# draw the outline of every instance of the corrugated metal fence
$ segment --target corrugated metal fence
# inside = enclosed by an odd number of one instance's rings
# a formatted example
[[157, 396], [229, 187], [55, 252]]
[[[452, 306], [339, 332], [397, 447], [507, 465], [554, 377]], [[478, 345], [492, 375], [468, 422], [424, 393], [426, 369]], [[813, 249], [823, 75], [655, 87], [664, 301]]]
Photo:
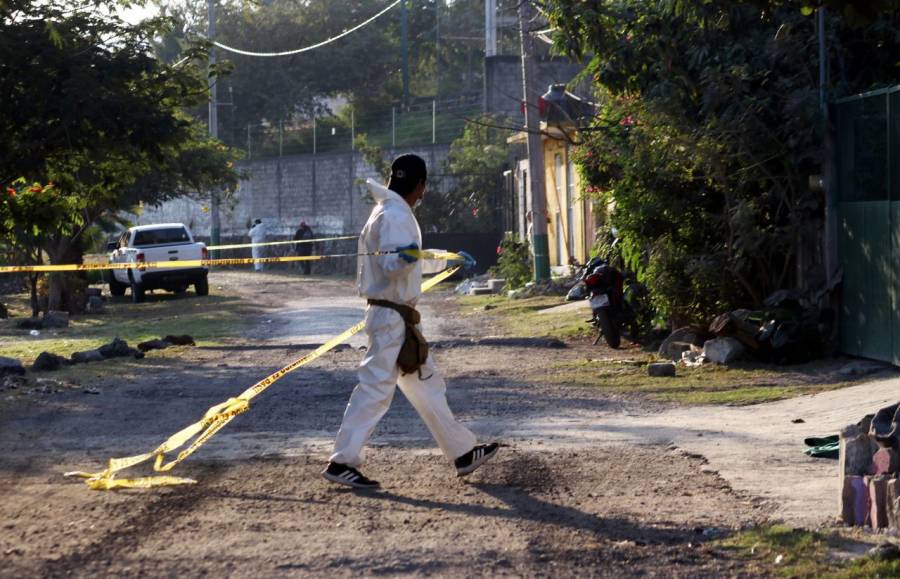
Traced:
[[841, 343], [844, 353], [900, 364], [900, 86], [839, 100], [835, 105], [837, 124], [837, 147], [836, 154], [838, 221], [838, 249], [843, 272], [843, 286], [841, 320]]

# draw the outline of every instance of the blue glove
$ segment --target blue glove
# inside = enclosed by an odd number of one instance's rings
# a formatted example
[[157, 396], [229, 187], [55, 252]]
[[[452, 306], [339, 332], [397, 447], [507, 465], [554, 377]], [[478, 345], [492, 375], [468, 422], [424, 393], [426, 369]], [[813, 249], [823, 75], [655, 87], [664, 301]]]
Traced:
[[408, 253], [404, 253], [404, 250], [419, 250], [418, 244], [413, 243], [406, 246], [400, 247], [396, 250], [399, 252], [399, 257], [408, 263], [412, 264], [418, 261], [418, 257], [414, 255]]
[[468, 252], [462, 251], [458, 251], [457, 254], [463, 258], [462, 260], [448, 260], [448, 265], [453, 266], [461, 266], [466, 269], [470, 269], [474, 268], [477, 264], [476, 260]]

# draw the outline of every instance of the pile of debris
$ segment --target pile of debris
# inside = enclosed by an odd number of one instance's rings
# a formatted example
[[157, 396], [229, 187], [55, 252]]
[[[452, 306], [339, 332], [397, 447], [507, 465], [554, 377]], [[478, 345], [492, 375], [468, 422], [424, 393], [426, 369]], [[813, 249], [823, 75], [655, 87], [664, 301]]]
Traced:
[[847, 426], [840, 433], [839, 459], [841, 482], [841, 519], [845, 524], [853, 526], [866, 526], [876, 529], [888, 528], [900, 531], [900, 440], [900, 403], [880, 409], [875, 415], [867, 415], [859, 423]]
[[527, 283], [524, 287], [508, 292], [508, 297], [512, 299], [518, 299], [539, 296], [566, 296], [575, 281], [571, 278], [552, 278]]
[[824, 311], [807, 303], [796, 291], [782, 290], [772, 294], [764, 303], [767, 308], [760, 310], [738, 310], [720, 315], [710, 324], [710, 332], [719, 337], [729, 337], [736, 340], [756, 359], [776, 363], [802, 363], [821, 357], [823, 353], [825, 336], [829, 334], [833, 316], [830, 310]]
[[742, 343], [731, 337], [717, 338], [705, 329], [693, 327], [685, 327], [673, 331], [662, 343], [658, 351], [658, 356], [675, 362], [679, 362], [689, 367], [701, 366], [708, 363], [729, 364], [742, 358], [746, 351]]
[[493, 295], [501, 293], [506, 284], [505, 280], [490, 277], [487, 273], [479, 276], [467, 279], [458, 284], [454, 291], [458, 295]]
[[691, 327], [678, 329], [660, 345], [659, 356], [675, 361], [680, 361], [689, 366], [701, 365], [709, 362], [728, 364], [749, 355], [758, 360], [773, 363], [803, 363], [822, 356], [826, 337], [830, 334], [832, 312], [820, 309], [805, 302], [797, 292], [782, 290], [771, 295], [764, 303], [766, 309], [756, 310], [741, 309], [719, 315], [710, 325], [708, 329]]

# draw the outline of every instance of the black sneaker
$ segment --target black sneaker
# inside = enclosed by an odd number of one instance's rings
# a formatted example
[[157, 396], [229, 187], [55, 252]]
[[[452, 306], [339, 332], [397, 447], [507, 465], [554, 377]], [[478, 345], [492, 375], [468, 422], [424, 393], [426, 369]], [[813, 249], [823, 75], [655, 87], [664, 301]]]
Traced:
[[356, 488], [376, 488], [380, 486], [378, 482], [367, 478], [356, 469], [352, 467], [334, 462], [330, 462], [324, 471], [322, 471], [322, 475], [325, 479], [335, 483], [350, 486]]
[[459, 477], [470, 474], [495, 455], [499, 448], [499, 443], [492, 443], [484, 445], [477, 445], [470, 451], [455, 460], [455, 466]]

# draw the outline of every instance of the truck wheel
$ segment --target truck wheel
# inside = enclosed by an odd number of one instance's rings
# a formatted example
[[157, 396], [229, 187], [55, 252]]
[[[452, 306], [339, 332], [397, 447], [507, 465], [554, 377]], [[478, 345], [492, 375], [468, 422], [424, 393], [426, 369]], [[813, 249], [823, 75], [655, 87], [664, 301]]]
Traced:
[[131, 286], [131, 291], [132, 299], [133, 303], [142, 303], [145, 299], [145, 291], [144, 287], [140, 284], [132, 281]]
[[620, 334], [618, 329], [611, 319], [609, 312], [607, 308], [600, 308], [595, 311], [595, 316], [604, 338], [609, 347], [613, 349], [618, 349], [620, 344]]
[[209, 292], [208, 280], [205, 276], [197, 280], [194, 284], [195, 291], [197, 296], [207, 296]]
[[111, 271], [110, 274], [107, 281], [108, 281], [109, 291], [112, 296], [121, 297], [125, 295], [126, 290], [128, 286], [127, 285], [117, 281]]

